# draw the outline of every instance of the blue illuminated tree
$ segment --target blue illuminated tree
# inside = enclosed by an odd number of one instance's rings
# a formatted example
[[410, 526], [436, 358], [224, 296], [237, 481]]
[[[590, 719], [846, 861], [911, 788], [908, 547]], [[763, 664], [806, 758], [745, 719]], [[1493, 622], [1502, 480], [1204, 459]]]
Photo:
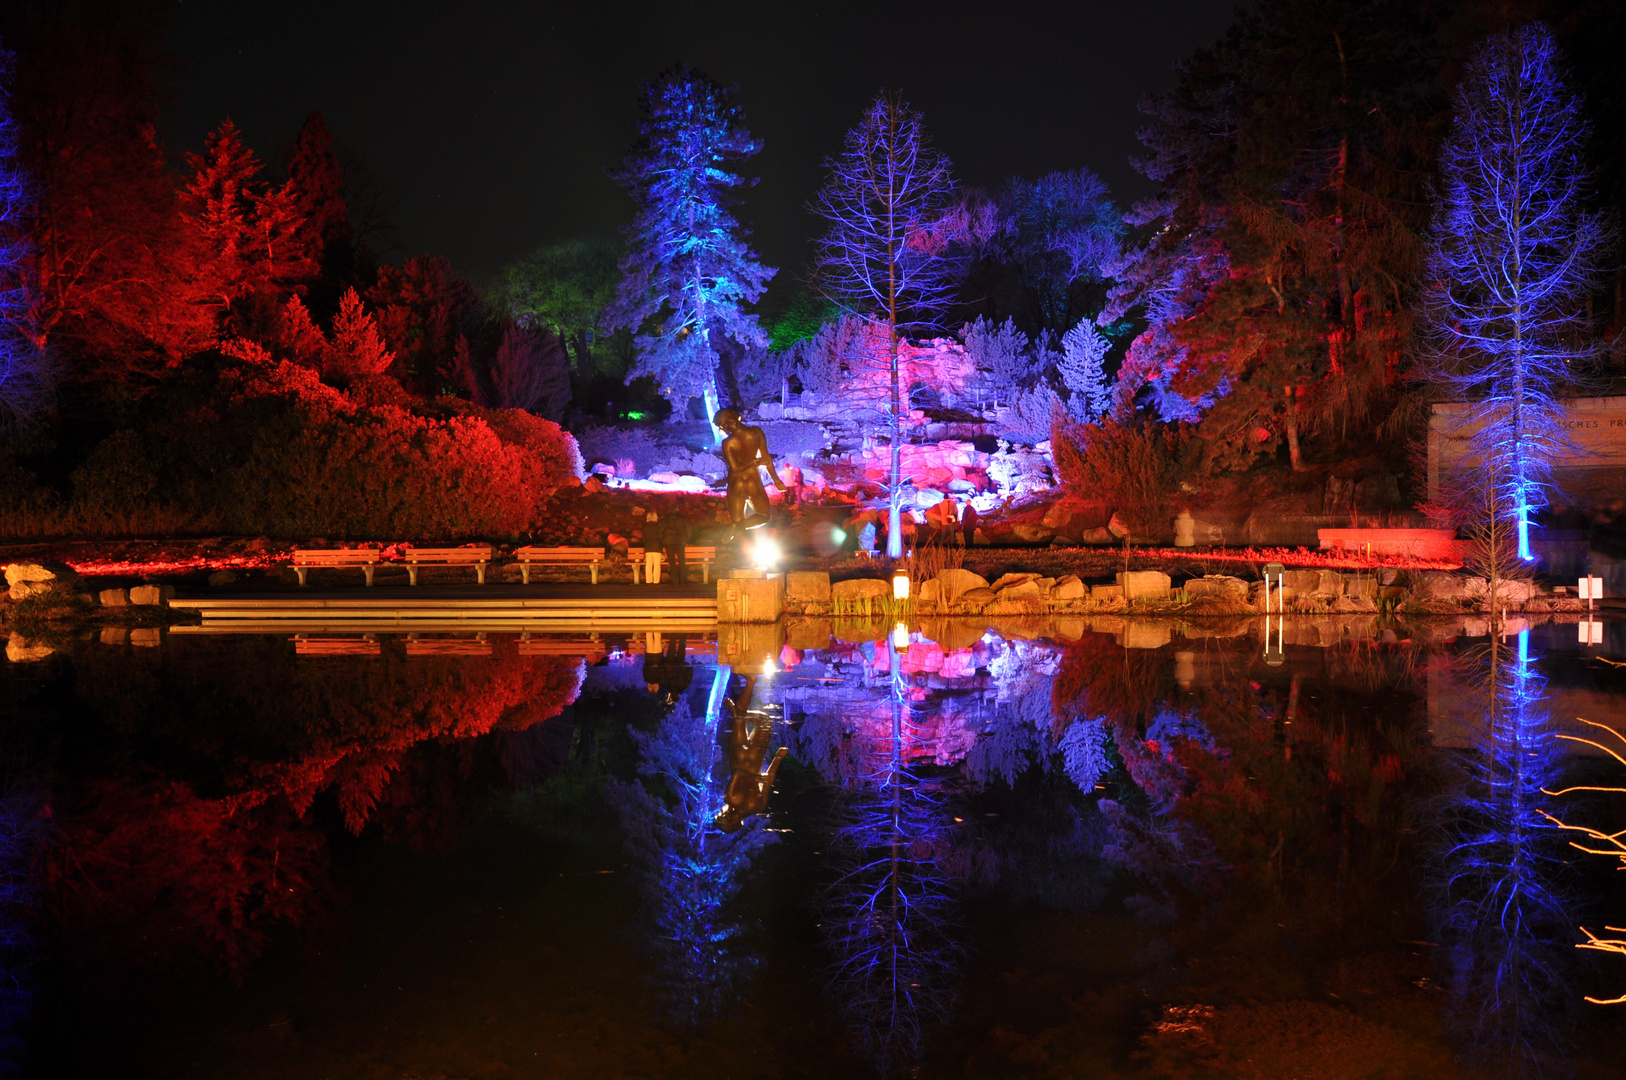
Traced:
[[920, 116], [897, 93], [883, 92], [872, 103], [859, 125], [848, 132], [842, 152], [826, 162], [829, 178], [810, 208], [830, 224], [816, 256], [817, 282], [827, 297], [847, 311], [870, 318], [884, 326], [890, 337], [887, 361], [890, 380], [891, 452], [888, 556], [902, 556], [900, 423], [906, 388], [900, 378], [898, 352], [899, 335], [932, 329], [949, 306], [962, 266], [949, 225], [954, 184], [949, 161], [932, 147]]
[[1100, 419], [1108, 410], [1111, 403], [1111, 386], [1105, 371], [1105, 357], [1112, 343], [1085, 318], [1063, 335], [1061, 356], [1058, 363], [1063, 383], [1070, 392], [1069, 410], [1075, 419], [1085, 422]]
[[30, 424], [44, 405], [49, 391], [47, 364], [33, 332], [33, 308], [28, 283], [31, 248], [25, 220], [30, 204], [30, 180], [19, 160], [18, 126], [11, 113], [8, 94], [15, 57], [0, 44], [0, 431]]
[[672, 1020], [684, 1029], [697, 1029], [718, 1021], [731, 1003], [741, 998], [760, 959], [750, 940], [750, 926], [737, 909], [736, 900], [753, 857], [775, 839], [763, 817], [750, 817], [736, 833], [724, 833], [712, 824], [723, 805], [723, 777], [713, 774], [721, 761], [714, 715], [695, 716], [680, 702], [653, 733], [631, 732], [641, 756], [639, 782], [609, 781], [606, 792], [618, 810], [626, 836], [625, 846], [649, 915], [640, 923], [646, 948], [655, 962], [654, 985]]
[[632, 329], [640, 356], [633, 374], [653, 376], [663, 393], [679, 404], [699, 395], [704, 399], [709, 420], [719, 406], [716, 378], [720, 338], [766, 347], [767, 340], [755, 317], [740, 308], [759, 299], [776, 270], [763, 265], [744, 239], [748, 232], [732, 213], [740, 189], [752, 183], [731, 168], [760, 152], [761, 144], [749, 135], [732, 91], [679, 64], [644, 87], [640, 103], [645, 115], [639, 127], [641, 137], [615, 178], [632, 195], [639, 209], [626, 230], [626, 253], [619, 264], [623, 277], [606, 318], [608, 326]]
[[1455, 124], [1440, 152], [1440, 180], [1427, 269], [1423, 318], [1430, 345], [1426, 369], [1437, 384], [1469, 405], [1456, 434], [1467, 439], [1469, 455], [1493, 484], [1490, 513], [1516, 529], [1518, 557], [1530, 560], [1529, 519], [1548, 502], [1552, 461], [1567, 445], [1560, 414], [1560, 395], [1572, 386], [1598, 348], [1585, 316], [1587, 297], [1600, 286], [1600, 267], [1615, 238], [1607, 217], [1587, 207], [1589, 180], [1584, 154], [1587, 131], [1579, 98], [1565, 86], [1554, 41], [1545, 26], [1535, 23], [1490, 38], [1473, 58], [1455, 95]]

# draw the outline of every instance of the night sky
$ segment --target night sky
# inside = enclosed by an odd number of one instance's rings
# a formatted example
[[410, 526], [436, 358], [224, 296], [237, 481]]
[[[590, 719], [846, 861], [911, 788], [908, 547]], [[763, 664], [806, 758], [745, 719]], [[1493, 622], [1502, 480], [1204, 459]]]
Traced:
[[322, 110], [347, 160], [362, 163], [386, 197], [399, 245], [391, 259], [421, 252], [441, 253], [477, 281], [541, 243], [587, 234], [613, 235], [631, 216], [631, 203], [606, 175], [634, 138], [637, 86], [678, 59], [739, 90], [748, 126], [767, 145], [749, 169], [762, 179], [742, 210], [760, 252], [788, 278], [802, 272], [817, 223], [803, 208], [822, 181], [822, 164], [881, 86], [898, 86], [924, 114], [937, 145], [951, 158], [962, 183], [993, 188], [1004, 178], [1089, 165], [1127, 202], [1150, 189], [1128, 162], [1139, 151], [1137, 99], [1173, 85], [1173, 64], [1219, 35], [1235, 13], [1231, 0], [1099, 0], [1070, 4], [889, 4], [534, 2], [447, 3], [443, 0], [232, 2], [175, 0], [168, 53], [174, 70], [166, 137], [176, 149], [199, 150], [207, 133], [230, 115], [262, 156], [280, 161], [310, 108]]

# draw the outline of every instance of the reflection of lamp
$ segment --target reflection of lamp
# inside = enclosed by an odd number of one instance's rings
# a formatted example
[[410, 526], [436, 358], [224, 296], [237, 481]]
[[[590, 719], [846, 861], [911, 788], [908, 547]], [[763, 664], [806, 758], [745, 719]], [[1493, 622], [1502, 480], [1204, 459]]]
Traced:
[[907, 570], [899, 567], [892, 576], [892, 592], [894, 600], [907, 600], [910, 595], [910, 580]]
[[902, 622], [896, 623], [892, 633], [892, 643], [895, 648], [900, 649], [906, 649], [909, 645], [909, 631], [907, 625]]

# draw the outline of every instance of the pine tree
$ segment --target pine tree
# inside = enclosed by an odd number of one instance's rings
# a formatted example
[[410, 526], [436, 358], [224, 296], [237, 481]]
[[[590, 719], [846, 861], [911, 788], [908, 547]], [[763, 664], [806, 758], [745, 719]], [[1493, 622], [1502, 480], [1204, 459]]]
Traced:
[[1104, 364], [1111, 342], [1086, 319], [1081, 321], [1063, 336], [1061, 357], [1058, 364], [1063, 383], [1070, 392], [1068, 407], [1074, 419], [1084, 422], [1097, 420], [1109, 410], [1111, 394]]
[[830, 223], [816, 259], [818, 279], [829, 298], [849, 311], [862, 314], [884, 327], [889, 337], [891, 456], [888, 555], [902, 557], [900, 424], [907, 388], [901, 384], [897, 348], [901, 334], [933, 328], [948, 308], [961, 269], [951, 239], [940, 230], [955, 189], [949, 161], [931, 146], [921, 117], [896, 93], [879, 94], [858, 126], [848, 132], [842, 153], [826, 163], [829, 179], [812, 204], [813, 211]]
[[385, 373], [396, 358], [387, 348], [372, 316], [365, 311], [361, 298], [354, 289], [348, 289], [341, 299], [340, 309], [333, 322], [331, 345], [324, 358], [323, 377], [341, 386], [365, 377]]
[[1426, 373], [1469, 405], [1458, 435], [1467, 439], [1471, 459], [1495, 482], [1494, 513], [1515, 525], [1519, 557], [1530, 560], [1529, 519], [1546, 503], [1553, 458], [1569, 444], [1562, 426], [1560, 395], [1573, 385], [1600, 348], [1586, 317], [1587, 298], [1602, 285], [1602, 268], [1616, 238], [1607, 218], [1587, 206], [1590, 183], [1584, 150], [1588, 133], [1579, 98], [1566, 87], [1549, 29], [1537, 22], [1489, 39], [1470, 63], [1454, 98], [1456, 122], [1440, 153], [1440, 187], [1428, 259], [1429, 288], [1423, 309], [1430, 348]]
[[308, 115], [298, 135], [288, 167], [288, 178], [285, 188], [291, 201], [297, 223], [294, 239], [302, 257], [319, 269], [335, 269], [332, 264], [343, 260], [347, 246], [353, 239], [343, 192], [344, 180], [333, 146], [333, 138], [321, 113], [313, 110]]
[[609, 325], [635, 331], [639, 358], [633, 373], [654, 376], [664, 395], [678, 402], [703, 396], [709, 418], [718, 408], [717, 374], [720, 338], [762, 346], [767, 341], [755, 318], [740, 308], [759, 299], [776, 270], [763, 266], [745, 241], [746, 229], [731, 213], [740, 189], [750, 182], [731, 168], [760, 152], [761, 144], [749, 135], [732, 91], [679, 64], [644, 88], [640, 103], [644, 113], [639, 139], [616, 178], [639, 205], [634, 220], [626, 229], [626, 254], [619, 264], [623, 277], [607, 318]]
[[27, 276], [33, 255], [25, 219], [30, 207], [30, 181], [19, 160], [17, 127], [9, 108], [9, 90], [15, 57], [0, 44], [0, 433], [32, 422], [45, 404], [49, 389], [48, 371], [35, 326], [35, 307]]

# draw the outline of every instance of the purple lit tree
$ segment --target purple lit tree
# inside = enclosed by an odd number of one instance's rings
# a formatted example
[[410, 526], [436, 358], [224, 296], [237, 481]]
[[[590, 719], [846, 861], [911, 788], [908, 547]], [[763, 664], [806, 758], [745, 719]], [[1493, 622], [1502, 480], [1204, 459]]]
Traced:
[[31, 248], [24, 219], [29, 206], [30, 181], [18, 158], [18, 127], [10, 112], [8, 90], [14, 63], [13, 55], [0, 46], [0, 431], [31, 423], [44, 404], [50, 390], [46, 360], [32, 331], [33, 311], [27, 277]]
[[756, 318], [741, 311], [741, 303], [755, 303], [777, 270], [763, 265], [744, 240], [747, 230], [730, 212], [740, 188], [752, 183], [729, 168], [755, 155], [762, 147], [743, 126], [743, 113], [733, 101], [733, 92], [680, 64], [663, 73], [642, 91], [641, 137], [615, 179], [637, 200], [638, 213], [625, 231], [627, 252], [619, 264], [623, 277], [605, 320], [611, 326], [632, 329], [640, 356], [632, 374], [652, 376], [675, 403], [702, 396], [709, 420], [719, 407], [717, 380], [720, 336], [744, 344], [767, 345]]
[[829, 178], [810, 208], [830, 223], [816, 258], [817, 279], [826, 296], [847, 311], [864, 315], [885, 327], [890, 339], [888, 358], [891, 392], [891, 452], [888, 556], [902, 557], [900, 423], [906, 389], [899, 378], [898, 343], [902, 334], [930, 329], [948, 308], [960, 269], [953, 240], [944, 230], [955, 187], [949, 161], [930, 145], [921, 117], [896, 93], [884, 92], [876, 98], [857, 127], [848, 132], [842, 153], [826, 162]]
[[1435, 383], [1469, 404], [1455, 434], [1465, 438], [1470, 456], [1495, 485], [1489, 514], [1514, 526], [1519, 557], [1530, 561], [1529, 518], [1547, 503], [1552, 459], [1569, 444], [1561, 423], [1559, 396], [1573, 385], [1599, 346], [1585, 319], [1587, 297], [1600, 285], [1600, 266], [1615, 241], [1610, 221], [1586, 205], [1589, 181], [1584, 155], [1587, 132], [1579, 98], [1565, 86], [1554, 41], [1545, 26], [1535, 23], [1490, 38], [1473, 58], [1455, 96], [1455, 125], [1440, 152], [1440, 179], [1422, 315], [1429, 344], [1425, 370]]

